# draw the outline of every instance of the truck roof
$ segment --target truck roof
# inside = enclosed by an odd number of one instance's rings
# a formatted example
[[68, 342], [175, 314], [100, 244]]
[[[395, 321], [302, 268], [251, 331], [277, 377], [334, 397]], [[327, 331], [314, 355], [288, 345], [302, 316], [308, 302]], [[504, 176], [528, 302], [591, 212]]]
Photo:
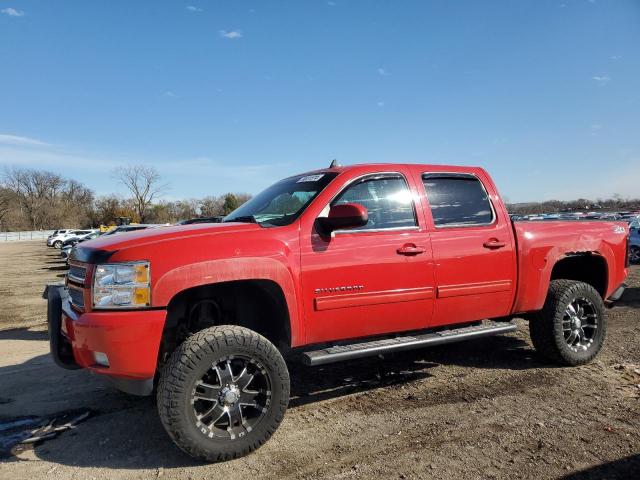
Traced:
[[358, 170], [365, 171], [369, 169], [387, 169], [392, 170], [400, 167], [404, 168], [419, 169], [423, 168], [429, 171], [435, 171], [439, 170], [448, 172], [463, 173], [475, 173], [480, 171], [484, 172], [484, 168], [473, 166], [447, 165], [443, 164], [401, 163], [362, 163], [342, 166], [338, 165], [333, 167], [323, 168], [305, 172], [301, 172], [299, 175], [305, 174], [322, 173], [334, 172], [341, 173], [349, 171]]

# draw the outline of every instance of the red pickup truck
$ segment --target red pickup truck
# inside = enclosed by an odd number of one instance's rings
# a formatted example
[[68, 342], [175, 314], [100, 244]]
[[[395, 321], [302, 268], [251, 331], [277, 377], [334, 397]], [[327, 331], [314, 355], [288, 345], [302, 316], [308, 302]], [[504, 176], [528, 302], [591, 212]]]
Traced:
[[283, 419], [289, 398], [289, 376], [285, 359], [301, 359], [311, 366], [498, 334], [516, 329], [512, 317], [528, 318], [533, 345], [543, 357], [562, 365], [581, 365], [593, 359], [603, 345], [606, 329], [604, 307], [621, 297], [628, 268], [628, 228], [625, 223], [594, 222], [512, 222], [490, 176], [481, 168], [429, 165], [381, 164], [327, 168], [286, 178], [263, 191], [218, 223], [168, 227], [99, 238], [79, 244], [73, 251], [65, 287], [47, 288], [51, 352], [57, 363], [66, 368], [85, 368], [108, 377], [123, 391], [140, 395], [151, 394], [156, 386], [160, 419], [171, 437], [187, 454], [211, 461], [234, 458], [256, 449], [270, 437]]

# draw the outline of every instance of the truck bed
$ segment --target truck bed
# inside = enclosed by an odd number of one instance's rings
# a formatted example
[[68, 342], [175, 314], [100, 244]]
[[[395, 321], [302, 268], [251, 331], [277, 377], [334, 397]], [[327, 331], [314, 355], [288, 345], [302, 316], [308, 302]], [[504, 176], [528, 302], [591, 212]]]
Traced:
[[[558, 261], [564, 256], [563, 262], [571, 262], [571, 258], [580, 258], [589, 257], [590, 270], [605, 269], [607, 281], [600, 292], [605, 299], [612, 294], [627, 276], [627, 269], [622, 267], [615, 259], [625, 257], [627, 253], [628, 226], [624, 222], [592, 221], [571, 221], [547, 220], [543, 221], [512, 221], [517, 250], [518, 266], [518, 287], [513, 309], [515, 313], [537, 310], [543, 307], [549, 282], [563, 263]], [[574, 271], [575, 276], [583, 272]], [[571, 271], [567, 269], [569, 276]]]

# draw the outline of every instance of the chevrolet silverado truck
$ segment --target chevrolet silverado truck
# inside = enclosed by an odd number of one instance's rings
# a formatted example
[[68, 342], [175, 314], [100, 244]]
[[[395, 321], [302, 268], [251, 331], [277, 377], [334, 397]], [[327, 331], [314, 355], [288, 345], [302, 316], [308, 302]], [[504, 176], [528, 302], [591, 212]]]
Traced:
[[481, 168], [430, 165], [374, 164], [322, 169], [286, 178], [263, 191], [216, 224], [194, 224], [105, 236], [79, 244], [72, 253], [65, 286], [47, 287], [51, 354], [62, 368], [84, 368], [109, 378], [121, 390], [142, 396], [156, 392], [159, 417], [172, 440], [189, 455], [212, 462], [245, 455], [266, 442], [282, 422], [291, 392], [287, 362], [300, 361], [313, 366], [482, 337], [514, 331], [513, 317], [528, 318], [532, 343], [543, 359], [572, 367], [591, 361], [602, 348], [606, 331], [605, 306], [620, 298], [628, 271], [628, 229], [625, 223], [594, 221], [512, 222], [490, 176]]

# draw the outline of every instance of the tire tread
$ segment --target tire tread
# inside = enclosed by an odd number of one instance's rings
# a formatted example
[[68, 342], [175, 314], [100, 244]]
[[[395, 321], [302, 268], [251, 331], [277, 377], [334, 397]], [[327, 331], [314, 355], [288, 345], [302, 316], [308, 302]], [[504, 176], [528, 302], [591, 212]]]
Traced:
[[[288, 404], [289, 390], [289, 375], [284, 361], [280, 353], [272, 343], [257, 333], [244, 327], [227, 325], [207, 328], [186, 339], [172, 354], [164, 367], [159, 380], [157, 398], [158, 410], [161, 421], [170, 436], [179, 448], [191, 456], [211, 462], [225, 461], [243, 456], [258, 448], [266, 442], [276, 430], [283, 419]], [[247, 442], [236, 440], [238, 449], [217, 452], [202, 448], [184, 434], [184, 419], [180, 412], [179, 404], [175, 399], [185, 393], [186, 379], [192, 371], [196, 369], [207, 353], [214, 353], [225, 347], [250, 347], [262, 353], [276, 370], [276, 376], [272, 381], [281, 382], [283, 394], [279, 400], [276, 416], [266, 429], [266, 434]]]
[[561, 322], [564, 314], [564, 306], [580, 292], [588, 295], [590, 299], [596, 301], [599, 312], [604, 312], [604, 304], [598, 292], [590, 285], [579, 281], [563, 279], [551, 280], [543, 309], [533, 314], [529, 322], [530, 337], [537, 352], [543, 357], [555, 363], [570, 366], [581, 365], [591, 362], [599, 352], [606, 335], [606, 323], [604, 315], [600, 315], [598, 328], [602, 330], [598, 345], [586, 356], [573, 355], [563, 347], [565, 341], [561, 330], [555, 328], [557, 322]]

